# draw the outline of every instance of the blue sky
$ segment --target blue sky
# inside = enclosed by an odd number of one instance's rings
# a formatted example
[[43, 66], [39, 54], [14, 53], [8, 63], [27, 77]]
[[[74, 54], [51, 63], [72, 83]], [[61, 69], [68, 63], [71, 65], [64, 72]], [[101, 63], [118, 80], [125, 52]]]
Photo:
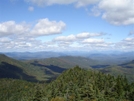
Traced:
[[113, 50], [122, 51], [134, 51], [134, 0], [66, 0], [68, 1], [62, 0], [1, 0], [0, 3], [0, 52], [27, 51], [77, 51], [115, 51]]

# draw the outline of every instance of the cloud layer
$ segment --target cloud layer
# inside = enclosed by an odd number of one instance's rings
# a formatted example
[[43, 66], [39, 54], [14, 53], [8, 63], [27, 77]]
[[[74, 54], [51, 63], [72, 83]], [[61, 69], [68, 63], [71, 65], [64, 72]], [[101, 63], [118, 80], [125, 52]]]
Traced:
[[74, 7], [85, 7], [86, 5], [87, 9], [92, 3], [93, 7], [90, 11], [96, 16], [100, 16], [107, 21], [112, 24], [117, 25], [125, 25], [134, 24], [134, 0], [26, 0], [24, 1], [29, 2], [39, 6], [50, 6], [56, 4], [62, 5], [73, 4], [76, 6]]
[[24, 23], [17, 23], [14, 21], [9, 21], [0, 23], [0, 37], [16, 35], [16, 36], [19, 35], [34, 37], [44, 36], [48, 35], [57, 34], [63, 33], [61, 32], [65, 29], [66, 25], [65, 23], [61, 21], [57, 22], [55, 21], [51, 21], [47, 18], [43, 19], [38, 20], [36, 24], [35, 25], [31, 25]]
[[134, 24], [134, 0], [103, 0], [99, 3], [98, 8], [104, 11], [104, 13], [102, 13], [102, 18], [107, 20], [108, 21], [112, 24], [117, 25], [125, 25]]
[[49, 19], [45, 18], [46, 19], [41, 19], [36, 22], [35, 24], [31, 25], [28, 24], [24, 22], [20, 23], [16, 23], [15, 21], [9, 21], [0, 23], [0, 47], [1, 51], [10, 51], [8, 50], [17, 51], [34, 51], [32, 50], [37, 51], [47, 48], [47, 43], [44, 43], [37, 39], [38, 37], [42, 36], [46, 36], [56, 34], [60, 34], [65, 29], [66, 25], [64, 22], [60, 21], [59, 22], [55, 21], [50, 21]]
[[[107, 42], [105, 38], [102, 37], [107, 36], [107, 34], [101, 33], [96, 33], [86, 32], [71, 34], [66, 36], [64, 35], [59, 36], [49, 40], [49, 41], [44, 40], [42, 41], [38, 38], [43, 36], [46, 37], [50, 35], [55, 35], [60, 34], [65, 30], [66, 26], [66, 24], [62, 21], [51, 21], [47, 18], [43, 18], [45, 19], [40, 19], [35, 22], [34, 24], [30, 24], [25, 22], [17, 23], [19, 22], [11, 21], [1, 22], [0, 25], [0, 47], [1, 51], [10, 51], [8, 50], [17, 51], [27, 51], [56, 50], [107, 50], [125, 50], [129, 51], [134, 49], [134, 39], [133, 34], [134, 36], [134, 30], [130, 31], [129, 36], [129, 37], [124, 39], [117, 43]], [[94, 16], [99, 16], [103, 19], [114, 25], [127, 25], [134, 24], [134, 0], [23, 0], [31, 4], [33, 6], [29, 6], [28, 10], [30, 11], [34, 11], [34, 5], [41, 6], [50, 6], [56, 4], [61, 5], [65, 5], [72, 4], [76, 7], [78, 8], [83, 7], [87, 9], [87, 11], [88, 11], [92, 12]], [[10, 0], [13, 1], [15, 0]]]
[[62, 33], [66, 26], [66, 24], [62, 21], [56, 22], [58, 21], [51, 21], [47, 18], [43, 19], [39, 19], [35, 24], [31, 25], [24, 22], [20, 23], [16, 23], [15, 21], [9, 21], [0, 23], [0, 47], [1, 51], [11, 51], [9, 50], [16, 51], [40, 51], [49, 50], [53, 51], [53, 50], [57, 51], [72, 50], [83, 50], [87, 51], [94, 50], [101, 50], [99, 51], [106, 50], [124, 50], [126, 51], [133, 50], [134, 44], [134, 37], [132, 36], [133, 32], [134, 31], [129, 32], [131, 33], [131, 36], [117, 43], [107, 42], [105, 38], [102, 37], [104, 37], [108, 35], [109, 34], [101, 33], [97, 33], [85, 32], [72, 34], [65, 36], [62, 35], [49, 40], [49, 41], [44, 40], [44, 41], [39, 40], [38, 38], [41, 36], [46, 36], [51, 35], [58, 34]]
[[0, 37], [5, 36], [18, 34], [22, 34], [28, 31], [29, 30], [29, 26], [24, 23], [18, 24], [14, 21], [9, 21], [1, 23], [0, 24]]

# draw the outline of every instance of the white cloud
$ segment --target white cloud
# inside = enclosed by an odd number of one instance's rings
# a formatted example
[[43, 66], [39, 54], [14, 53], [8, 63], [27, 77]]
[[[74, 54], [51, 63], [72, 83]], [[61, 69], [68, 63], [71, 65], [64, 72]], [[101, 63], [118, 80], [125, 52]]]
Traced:
[[103, 13], [102, 18], [106, 20], [112, 24], [117, 25], [125, 25], [134, 24], [134, 0], [104, 0], [100, 1], [99, 5], [98, 5], [101, 10], [103, 10]]
[[45, 50], [51, 48], [52, 50], [52, 46], [54, 46], [54, 44], [52, 45], [50, 45], [46, 43], [44, 43], [37, 39], [38, 37], [48, 35], [57, 34], [61, 33], [64, 29], [65, 27], [65, 23], [61, 21], [57, 22], [55, 21], [51, 21], [47, 19], [40, 19], [35, 25], [31, 25], [24, 23], [17, 23], [14, 21], [9, 21], [0, 23], [0, 51], [32, 51], [38, 51]]
[[134, 39], [133, 37], [129, 38], [131, 37], [124, 39], [123, 41], [131, 42], [132, 40], [134, 42], [133, 38]]
[[[38, 20], [38, 21], [35, 25], [30, 25], [25, 23], [19, 23], [19, 24], [14, 21], [9, 21], [1, 23], [0, 24], [0, 37], [9, 36], [13, 37], [14, 35], [18, 36], [16, 35], [35, 37], [43, 36], [47, 35], [58, 34], [62, 33], [62, 32], [65, 28], [66, 24], [64, 22], [60, 21], [59, 22], [53, 21], [48, 20], [50, 19], [44, 18], [46, 19], [42, 19]], [[32, 26], [34, 27], [32, 28], [31, 26]]]
[[76, 39], [75, 35], [71, 35], [67, 36], [61, 36], [54, 38], [54, 41], [61, 41], [66, 42], [71, 41], [75, 41]]
[[134, 37], [129, 37], [122, 40], [122, 41], [115, 44], [115, 48], [116, 50], [119, 49], [117, 50], [129, 51], [133, 51], [134, 49]]
[[107, 42], [105, 42], [105, 40], [100, 38], [100, 37], [105, 35], [107, 34], [100, 33], [96, 33], [82, 32], [84, 33], [80, 33], [75, 35], [71, 34], [73, 35], [63, 36], [61, 36], [54, 38], [53, 43], [54, 41], [56, 45], [57, 44], [60, 48], [63, 48], [67, 50], [76, 50], [78, 49], [81, 50], [79, 49], [83, 50], [81, 49], [87, 50], [91, 49], [94, 50], [98, 49], [105, 50], [112, 49], [113, 45], [113, 43]]
[[113, 50], [113, 47], [114, 43], [108, 42], [104, 41], [106, 40], [100, 39], [88, 38], [90, 39], [86, 39], [84, 40], [79, 44], [81, 44], [86, 48], [92, 50], [102, 51], [103, 50], [104, 51], [109, 50]]
[[34, 7], [31, 6], [27, 9], [30, 11], [34, 11]]
[[76, 7], [82, 7], [92, 4], [98, 3], [100, 0], [77, 0], [76, 5]]
[[75, 36], [80, 39], [92, 37], [103, 36], [105, 34], [101, 33], [95, 33], [83, 32], [84, 33], [80, 33]]
[[90, 10], [90, 12], [92, 12], [94, 16], [98, 16], [102, 15], [102, 17], [103, 19], [108, 21], [110, 23], [116, 25], [125, 25], [134, 24], [134, 0], [26, 0], [24, 1], [29, 2], [35, 4], [39, 6], [48, 6], [56, 4], [62, 5], [73, 4], [77, 7], [83, 7], [91, 5], [93, 5], [93, 6]]
[[84, 41], [81, 43], [90, 44], [103, 43], [104, 43], [104, 40], [102, 39], [93, 39], [89, 38], [89, 39], [82, 40]]
[[16, 34], [22, 34], [28, 31], [29, 30], [29, 26], [24, 23], [18, 24], [14, 21], [9, 21], [1, 23], [0, 24], [0, 37], [5, 36]]
[[1, 51], [34, 51], [41, 50], [40, 47], [40, 46], [44, 46], [45, 48], [45, 46], [42, 42], [38, 40], [33, 38], [23, 37], [18, 37], [14, 39], [6, 38], [0, 38], [0, 45]]
[[1, 38], [0, 39], [0, 44], [7, 43], [9, 43], [11, 40], [9, 38], [5, 37]]
[[50, 20], [46, 18], [47, 19], [40, 19], [31, 31], [30, 34], [30, 35], [35, 36], [42, 36], [47, 35], [58, 34], [62, 33], [62, 32], [65, 28], [66, 24], [64, 22], [60, 21], [58, 22], [54, 21], [50, 21]]
[[67, 36], [59, 36], [55, 38], [54, 37], [54, 41], [78, 41], [80, 39], [86, 39], [92, 37], [97, 37], [105, 35], [104, 33], [96, 33], [82, 32], [84, 33], [75, 34], [77, 35], [72, 34]]

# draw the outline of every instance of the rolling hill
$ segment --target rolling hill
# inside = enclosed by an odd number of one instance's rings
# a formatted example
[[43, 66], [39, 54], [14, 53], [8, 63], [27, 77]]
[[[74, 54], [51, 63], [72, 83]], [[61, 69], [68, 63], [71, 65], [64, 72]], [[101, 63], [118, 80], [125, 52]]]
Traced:
[[50, 101], [133, 101], [134, 99], [133, 92], [134, 94], [134, 84], [128, 84], [126, 78], [120, 77], [122, 76], [116, 77], [110, 75], [106, 75], [100, 72], [96, 72], [92, 70], [86, 70], [82, 69], [77, 66], [75, 67], [70, 69], [62, 73], [57, 79], [52, 82], [46, 87], [45, 88], [45, 94], [46, 95], [42, 96]]
[[57, 57], [65, 55], [64, 53], [54, 52], [48, 51], [45, 51], [41, 52], [12, 52], [2, 53], [9, 57], [19, 60], [25, 60], [38, 59], [42, 59], [46, 58]]
[[59, 74], [57, 74], [49, 69], [47, 68], [43, 68], [38, 66], [34, 66], [30, 64], [19, 61], [8, 57], [6, 55], [0, 54], [0, 78], [8, 78], [21, 79], [29, 81], [37, 82], [38, 81], [45, 81], [57, 76]]
[[48, 66], [56, 66], [62, 68], [60, 67], [65, 68], [71, 68], [77, 65], [78, 65], [83, 68], [91, 68], [90, 64], [91, 65], [93, 65], [97, 63], [97, 61], [87, 58], [78, 56], [63, 56], [59, 57], [56, 57], [44, 59], [41, 59], [31, 60], [27, 62], [35, 65], [43, 65], [47, 67]]
[[134, 61], [128, 62], [123, 64], [113, 65], [104, 65], [103, 63], [101, 66], [99, 61], [97, 61], [87, 58], [78, 56], [61, 56], [63, 57], [58, 57], [43, 59], [35, 60], [25, 61], [35, 66], [38, 66], [50, 69], [52, 71], [62, 73], [58, 71], [64, 71], [64, 69], [68, 69], [76, 66], [77, 65], [83, 68], [89, 69], [93, 69], [98, 70], [104, 73], [109, 74], [116, 76], [121, 75], [126, 76], [130, 82], [133, 82], [134, 80]]
[[46, 51], [42, 51], [38, 52], [11, 52], [1, 53], [4, 54], [9, 57], [19, 60], [25, 60], [40, 59], [51, 58], [55, 57], [68, 56], [80, 57], [84, 57], [94, 60], [99, 61], [99, 63], [98, 61], [99, 65], [112, 65], [115, 64], [113, 65], [117, 64], [116, 65], [120, 63], [121, 64], [125, 62], [128, 62], [134, 59], [134, 51], [130, 52], [123, 52], [119, 51], [121, 52], [116, 51], [102, 52], [95, 52], [91, 51], [93, 52], [89, 51], [91, 52], [79, 51], [66, 51], [62, 52]]
[[134, 60], [123, 64], [115, 65], [108, 66], [107, 68], [104, 68], [98, 69], [102, 72], [108, 74], [115, 75], [113, 76], [123, 75], [127, 77], [129, 81], [134, 82]]

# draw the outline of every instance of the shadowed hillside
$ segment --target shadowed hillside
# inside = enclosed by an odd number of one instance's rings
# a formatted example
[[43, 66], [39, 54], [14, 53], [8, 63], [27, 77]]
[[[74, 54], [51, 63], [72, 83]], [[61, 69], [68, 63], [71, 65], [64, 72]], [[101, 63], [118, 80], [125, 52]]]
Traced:
[[54, 81], [48, 85], [45, 89], [45, 95], [42, 97], [45, 99], [49, 99], [49, 101], [133, 101], [134, 99], [133, 95], [134, 93], [134, 84], [129, 84], [127, 81], [127, 79], [121, 76], [115, 77], [110, 75], [106, 75], [100, 72], [96, 72], [91, 70], [86, 70], [82, 69], [77, 66], [76, 67], [68, 70], [64, 72]]
[[130, 82], [134, 82], [134, 60], [123, 64], [118, 65], [108, 66], [107, 68], [103, 68], [99, 69], [100, 71], [104, 73], [109, 74], [116, 76], [121, 75], [126, 76]]
[[42, 68], [38, 66], [34, 66], [27, 63], [22, 62], [8, 57], [2, 54], [0, 54], [0, 78], [8, 78], [21, 79], [35, 82], [40, 81], [44, 81], [49, 80], [54, 77], [57, 76], [52, 72], [54, 71], [48, 70], [50, 69], [44, 68], [42, 70]]
[[34, 63], [35, 65], [38, 61], [38, 64], [45, 65], [46, 67], [51, 66], [55, 66], [65, 68], [71, 68], [77, 65], [78, 65], [83, 68], [92, 68], [89, 66], [97, 63], [97, 61], [87, 58], [78, 56], [64, 56], [62, 57], [51, 58], [36, 60], [37, 61], [33, 60], [29, 61], [29, 63]]
[[103, 73], [91, 70], [87, 70], [80, 68], [77, 66], [75, 67], [65, 71], [55, 80], [48, 84], [32, 83], [21, 80], [7, 79], [0, 79], [0, 101], [134, 101], [134, 95], [133, 97], [134, 91], [134, 83], [129, 83], [125, 77], [121, 76], [116, 77], [109, 75], [103, 74]]

